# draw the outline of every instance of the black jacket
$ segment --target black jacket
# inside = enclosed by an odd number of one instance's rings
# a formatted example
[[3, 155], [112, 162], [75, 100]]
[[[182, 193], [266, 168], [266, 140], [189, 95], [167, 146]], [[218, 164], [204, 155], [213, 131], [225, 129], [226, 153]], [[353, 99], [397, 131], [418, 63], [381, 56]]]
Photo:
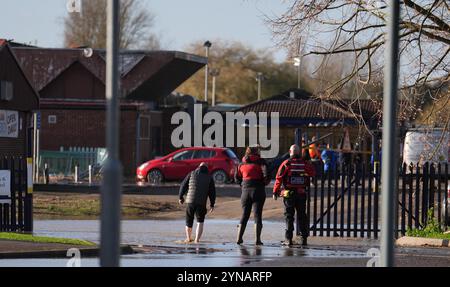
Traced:
[[209, 197], [211, 207], [214, 207], [216, 198], [216, 194], [215, 185], [212, 177], [208, 174], [208, 170], [206, 166], [202, 166], [193, 171], [187, 175], [181, 184], [179, 192], [179, 198], [180, 200], [184, 199], [185, 194], [186, 198], [185, 202], [188, 204], [194, 204], [199, 205], [206, 206], [208, 197]]

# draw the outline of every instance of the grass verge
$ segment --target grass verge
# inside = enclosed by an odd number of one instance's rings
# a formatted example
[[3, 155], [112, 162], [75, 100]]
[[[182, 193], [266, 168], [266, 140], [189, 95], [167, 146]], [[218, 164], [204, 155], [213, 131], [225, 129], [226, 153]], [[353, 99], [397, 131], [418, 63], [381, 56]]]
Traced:
[[72, 245], [87, 246], [95, 246], [95, 244], [91, 242], [83, 240], [76, 239], [60, 238], [49, 237], [39, 236], [34, 236], [30, 234], [11, 233], [5, 232], [0, 232], [0, 240], [25, 241], [24, 242], [47, 243], [55, 243]]
[[424, 227], [423, 229], [409, 229], [406, 233], [407, 236], [416, 237], [430, 238], [441, 239], [445, 239], [450, 240], [450, 235], [449, 233], [445, 234], [439, 223], [436, 220], [434, 216], [434, 209], [432, 208], [428, 210], [427, 217], [427, 223]]
[[430, 238], [441, 239], [445, 239], [450, 240], [450, 234], [446, 234], [439, 232], [429, 232], [422, 230], [412, 230], [407, 233], [407, 236], [416, 237]]

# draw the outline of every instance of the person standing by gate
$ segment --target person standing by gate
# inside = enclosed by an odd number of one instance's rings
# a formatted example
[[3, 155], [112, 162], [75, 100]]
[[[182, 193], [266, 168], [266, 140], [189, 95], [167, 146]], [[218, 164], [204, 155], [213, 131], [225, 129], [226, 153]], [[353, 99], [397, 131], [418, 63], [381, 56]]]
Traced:
[[285, 208], [285, 212], [286, 228], [284, 245], [292, 246], [293, 242], [292, 242], [294, 227], [294, 218], [295, 212], [297, 212], [300, 225], [303, 246], [307, 246], [307, 238], [309, 234], [308, 226], [309, 222], [306, 212], [307, 195], [306, 190], [308, 178], [316, 175], [315, 169], [313, 165], [303, 160], [300, 155], [300, 149], [298, 145], [292, 145], [290, 148], [290, 158], [283, 162], [279, 168], [273, 190], [273, 199], [276, 200], [279, 196], [283, 196], [283, 201]]
[[[194, 216], [197, 218], [197, 226], [195, 239], [195, 243], [199, 243], [203, 232], [204, 220], [207, 213], [207, 202], [208, 196], [210, 203], [210, 213], [214, 210], [216, 195], [214, 180], [212, 178], [208, 173], [208, 168], [205, 163], [201, 163], [197, 169], [188, 174], [181, 184], [179, 194], [179, 203], [183, 205], [186, 201], [186, 229], [185, 227], [186, 236], [186, 243], [192, 242], [191, 238]], [[184, 200], [184, 197], [187, 192], [186, 200]]]
[[235, 177], [235, 181], [242, 186], [241, 203], [243, 212], [238, 229], [237, 239], [236, 243], [239, 245], [243, 243], [243, 236], [253, 207], [255, 225], [255, 245], [263, 245], [261, 238], [262, 226], [263, 228], [262, 217], [263, 207], [266, 199], [265, 186], [270, 182], [270, 178], [266, 162], [260, 156], [260, 151], [259, 147], [248, 147], [242, 162], [238, 167]]
[[323, 170], [325, 174], [325, 178], [328, 178], [328, 176], [334, 176], [335, 169], [336, 165], [336, 154], [332, 149], [331, 151], [331, 146], [328, 142], [325, 149], [323, 150], [321, 154], [321, 158], [323, 162]]

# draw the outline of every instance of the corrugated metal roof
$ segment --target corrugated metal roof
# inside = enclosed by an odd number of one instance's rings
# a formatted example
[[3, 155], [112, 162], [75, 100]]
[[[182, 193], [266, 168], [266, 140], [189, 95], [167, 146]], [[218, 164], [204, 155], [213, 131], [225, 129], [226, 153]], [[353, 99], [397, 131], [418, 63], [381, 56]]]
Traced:
[[326, 103], [317, 101], [307, 100], [272, 100], [268, 101], [265, 101], [258, 104], [241, 108], [237, 111], [248, 112], [269, 112], [267, 113], [278, 112], [281, 118], [310, 118], [333, 119], [347, 118], [351, 117], [347, 112], [341, 111], [337, 108], [333, 107]]
[[270, 98], [255, 102], [240, 108], [234, 111], [251, 112], [278, 112], [280, 117], [286, 119], [297, 119], [301, 118], [308, 119], [322, 119], [326, 120], [349, 119], [360, 118], [369, 119], [375, 115], [378, 109], [375, 103], [370, 100], [360, 100], [356, 101], [352, 100], [326, 100], [315, 98], [309, 93], [303, 90], [293, 89]]

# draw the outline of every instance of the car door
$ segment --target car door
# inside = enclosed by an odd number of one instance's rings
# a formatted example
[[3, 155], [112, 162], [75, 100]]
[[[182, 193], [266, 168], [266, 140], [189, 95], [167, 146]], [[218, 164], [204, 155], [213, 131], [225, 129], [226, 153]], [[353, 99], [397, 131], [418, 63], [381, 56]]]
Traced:
[[183, 179], [191, 170], [191, 163], [193, 154], [193, 150], [185, 150], [177, 153], [168, 161], [164, 168], [165, 178], [175, 180], [178, 179]]

